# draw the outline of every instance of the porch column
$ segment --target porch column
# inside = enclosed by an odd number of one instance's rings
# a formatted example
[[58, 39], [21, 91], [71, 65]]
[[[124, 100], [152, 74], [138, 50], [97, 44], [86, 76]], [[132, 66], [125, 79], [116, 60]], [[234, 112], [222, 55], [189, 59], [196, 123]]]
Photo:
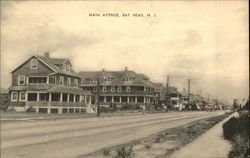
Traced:
[[129, 96], [127, 96], [127, 103], [131, 102], [130, 101]]
[[51, 93], [49, 93], [49, 102], [51, 102]]
[[60, 93], [60, 102], [62, 102], [63, 97], [63, 93]]
[[135, 96], [135, 103], [137, 103], [137, 96]]
[[121, 95], [119, 98], [119, 103], [121, 103], [122, 102]]
[[146, 97], [144, 95], [144, 101], [143, 101], [145, 105], [146, 101]]
[[37, 102], [39, 102], [39, 100], [40, 94], [39, 96], [40, 93], [38, 91], [37, 96]]
[[67, 93], [67, 102], [69, 102], [69, 93]]
[[74, 104], [75, 103], [76, 95], [74, 93], [73, 97], [74, 95], [73, 99]]
[[52, 113], [51, 112], [51, 91], [49, 94], [49, 101], [47, 111], [48, 114]]
[[89, 104], [91, 104], [91, 95], [89, 95]]
[[112, 96], [111, 102], [114, 103], [114, 96]]
[[84, 95], [84, 102], [86, 105], [87, 101], [87, 95]]
[[104, 96], [104, 103], [106, 103], [106, 96]]

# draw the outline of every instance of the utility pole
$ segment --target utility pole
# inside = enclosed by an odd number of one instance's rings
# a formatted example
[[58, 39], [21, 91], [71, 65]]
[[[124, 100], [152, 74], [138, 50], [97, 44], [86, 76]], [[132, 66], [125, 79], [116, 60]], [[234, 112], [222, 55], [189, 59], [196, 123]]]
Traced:
[[97, 77], [97, 115], [99, 118], [100, 114], [100, 84], [99, 77]]
[[166, 86], [167, 90], [166, 102], [167, 100], [166, 104], [167, 102], [167, 108], [169, 104], [169, 98], [168, 100], [169, 96], [169, 75], [167, 75], [167, 88]]
[[188, 110], [190, 106], [190, 80], [192, 79], [188, 79]]

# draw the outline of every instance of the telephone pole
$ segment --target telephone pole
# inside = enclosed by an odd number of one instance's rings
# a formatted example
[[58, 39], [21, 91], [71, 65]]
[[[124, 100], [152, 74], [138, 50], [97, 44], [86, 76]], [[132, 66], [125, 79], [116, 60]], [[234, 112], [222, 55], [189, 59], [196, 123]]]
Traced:
[[100, 84], [99, 77], [97, 77], [97, 115], [99, 118], [100, 114]]
[[167, 102], [167, 108], [169, 104], [169, 98], [168, 100], [169, 96], [169, 75], [167, 75], [167, 88], [166, 86], [167, 90], [166, 102], [167, 100], [166, 104]]
[[190, 106], [190, 83], [191, 79], [188, 79], [188, 110]]

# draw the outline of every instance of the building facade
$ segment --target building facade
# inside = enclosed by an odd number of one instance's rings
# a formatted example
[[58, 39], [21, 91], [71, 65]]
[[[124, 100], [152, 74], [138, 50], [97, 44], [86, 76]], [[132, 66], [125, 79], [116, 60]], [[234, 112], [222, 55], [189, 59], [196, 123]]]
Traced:
[[18, 111], [24, 111], [28, 109], [32, 109], [37, 112], [52, 113], [71, 113], [84, 112], [87, 104], [89, 104], [91, 97], [91, 93], [83, 90], [80, 86], [80, 82], [81, 78], [77, 72], [76, 74], [72, 68], [71, 62], [67, 59], [50, 58], [49, 53], [45, 53], [45, 56], [32, 56], [22, 64], [12, 71], [12, 84], [8, 91], [11, 95], [11, 105]]
[[166, 100], [165, 99], [165, 88], [163, 84], [164, 83], [153, 83], [154, 87], [154, 97], [155, 95], [154, 100], [154, 104], [156, 105], [160, 105], [165, 104]]
[[166, 99], [168, 102], [169, 107], [168, 108], [175, 110], [182, 110], [183, 108], [183, 106], [181, 98], [182, 97], [180, 92], [178, 91], [176, 87], [173, 87], [169, 86], [168, 89], [165, 90], [165, 93]]
[[[85, 90], [90, 91], [97, 96], [98, 87], [100, 91], [99, 95], [100, 105], [107, 106], [114, 103], [118, 106], [124, 104], [135, 104], [139, 105], [143, 107], [153, 104], [154, 94], [154, 88], [148, 77], [146, 75], [137, 73], [133, 71], [129, 71], [126, 67], [124, 71], [105, 71], [103, 68], [103, 71], [80, 71], [81, 81], [81, 87]], [[99, 81], [99, 86], [97, 85]]]

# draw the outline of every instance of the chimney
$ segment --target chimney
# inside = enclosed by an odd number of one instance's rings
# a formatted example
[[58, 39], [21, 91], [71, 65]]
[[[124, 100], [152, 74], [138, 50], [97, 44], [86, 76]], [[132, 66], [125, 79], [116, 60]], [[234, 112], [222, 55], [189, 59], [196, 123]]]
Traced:
[[105, 72], [105, 69], [103, 67], [102, 72]]
[[127, 65], [125, 68], [125, 74], [128, 70]]
[[50, 53], [49, 52], [45, 52], [44, 55], [44, 57], [49, 58], [50, 58]]

